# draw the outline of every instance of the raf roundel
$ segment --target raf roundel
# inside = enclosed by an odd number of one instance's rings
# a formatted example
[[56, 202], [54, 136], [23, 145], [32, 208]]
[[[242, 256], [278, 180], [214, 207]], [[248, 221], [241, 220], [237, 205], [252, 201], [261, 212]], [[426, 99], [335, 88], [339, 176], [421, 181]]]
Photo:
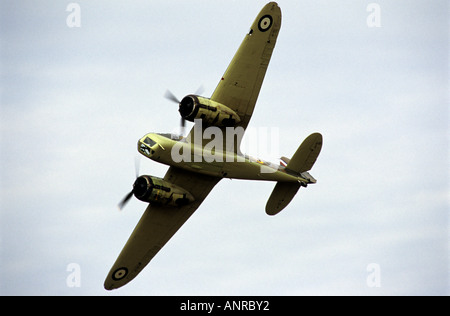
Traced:
[[118, 281], [124, 278], [128, 273], [128, 269], [124, 267], [120, 268], [118, 268], [112, 275], [113, 280]]
[[273, 22], [273, 20], [272, 16], [268, 15], [265, 15], [259, 20], [258, 25], [258, 29], [262, 32], [264, 32], [268, 30], [271, 26]]

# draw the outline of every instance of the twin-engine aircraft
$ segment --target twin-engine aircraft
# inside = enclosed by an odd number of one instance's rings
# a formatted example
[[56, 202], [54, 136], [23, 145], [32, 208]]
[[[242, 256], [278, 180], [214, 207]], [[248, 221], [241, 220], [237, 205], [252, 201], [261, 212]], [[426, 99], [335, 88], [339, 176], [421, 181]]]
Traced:
[[322, 148], [322, 136], [318, 133], [311, 134], [302, 143], [291, 159], [282, 156], [282, 163], [278, 164], [270, 163], [242, 154], [239, 148], [242, 137], [250, 121], [277, 38], [281, 25], [281, 11], [276, 2], [270, 2], [261, 10], [210, 98], [193, 95], [186, 96], [179, 102], [170, 92], [165, 95], [178, 103], [183, 127], [185, 120], [193, 121], [194, 125], [187, 137], [161, 133], [150, 133], [139, 139], [137, 149], [142, 155], [153, 160], [170, 166], [164, 178], [141, 174], [135, 181], [132, 190], [119, 205], [121, 209], [133, 195], [138, 199], [149, 204], [110, 271], [104, 283], [105, 289], [112, 290], [123, 286], [135, 278], [195, 211], [218, 182], [224, 178], [275, 181], [276, 185], [266, 205], [266, 214], [275, 215], [287, 206], [300, 188], [317, 182], [308, 172], [313, 166]]

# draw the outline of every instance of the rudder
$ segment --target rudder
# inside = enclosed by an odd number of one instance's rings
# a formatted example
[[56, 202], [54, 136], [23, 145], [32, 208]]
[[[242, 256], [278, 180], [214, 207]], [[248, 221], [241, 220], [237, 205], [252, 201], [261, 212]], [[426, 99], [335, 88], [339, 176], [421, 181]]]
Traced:
[[312, 168], [321, 150], [323, 141], [322, 135], [319, 133], [313, 133], [304, 140], [290, 160], [286, 167], [288, 169], [296, 173], [300, 173], [308, 171]]

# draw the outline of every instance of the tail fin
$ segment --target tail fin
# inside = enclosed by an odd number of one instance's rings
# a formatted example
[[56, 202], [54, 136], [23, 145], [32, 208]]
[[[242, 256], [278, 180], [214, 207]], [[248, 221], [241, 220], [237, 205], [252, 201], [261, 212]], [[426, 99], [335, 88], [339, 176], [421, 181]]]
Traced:
[[300, 173], [308, 171], [312, 168], [321, 150], [323, 139], [321, 133], [313, 133], [304, 140], [293, 156], [287, 164], [286, 168], [296, 173]]
[[[287, 163], [286, 168], [287, 172], [288, 172], [304, 177], [308, 180], [308, 183], [315, 183], [316, 181], [307, 171], [311, 170], [321, 150], [323, 139], [321, 133], [313, 133], [304, 140], [290, 160], [286, 157], [282, 157], [282, 160]], [[269, 215], [275, 215], [285, 208], [290, 202], [299, 190], [300, 186], [306, 186], [306, 184], [299, 181], [300, 182], [277, 182], [277, 183], [266, 205], [266, 213]], [[305, 175], [300, 175], [305, 172]]]

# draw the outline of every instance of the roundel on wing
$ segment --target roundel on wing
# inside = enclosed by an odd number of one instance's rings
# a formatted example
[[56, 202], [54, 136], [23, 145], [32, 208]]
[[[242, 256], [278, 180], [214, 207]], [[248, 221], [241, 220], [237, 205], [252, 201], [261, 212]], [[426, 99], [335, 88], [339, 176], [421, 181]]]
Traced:
[[118, 281], [124, 278], [128, 273], [128, 269], [126, 267], [122, 267], [117, 269], [112, 273], [112, 276], [113, 280]]
[[273, 18], [269, 15], [265, 15], [261, 17], [258, 23], [258, 29], [262, 32], [264, 32], [268, 30], [271, 26], [273, 22]]

